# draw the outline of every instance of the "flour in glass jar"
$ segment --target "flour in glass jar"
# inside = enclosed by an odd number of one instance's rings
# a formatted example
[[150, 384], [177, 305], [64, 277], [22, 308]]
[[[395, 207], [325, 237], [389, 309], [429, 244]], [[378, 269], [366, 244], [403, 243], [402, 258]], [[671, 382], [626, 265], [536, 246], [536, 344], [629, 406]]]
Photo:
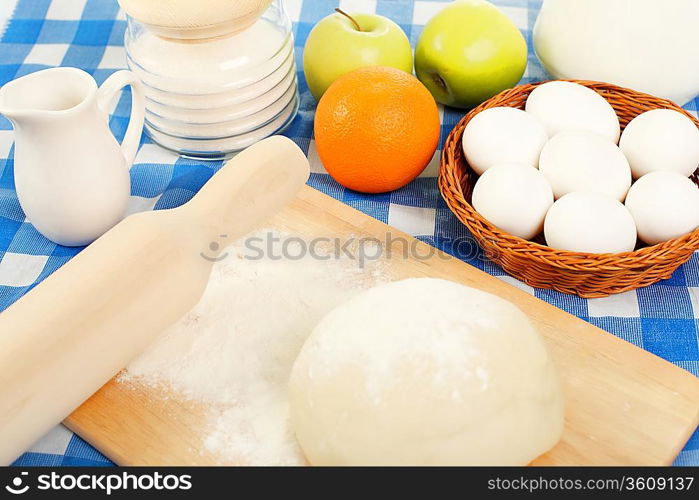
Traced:
[[[363, 290], [387, 279], [379, 261], [360, 267], [357, 261], [347, 257], [318, 260], [307, 252], [299, 259], [304, 244], [298, 238], [266, 230], [255, 235], [265, 240], [271, 235], [278, 238], [276, 249], [259, 258], [259, 252], [249, 251], [241, 240], [227, 249], [228, 257], [215, 265], [204, 295], [196, 307], [158, 339], [119, 376], [120, 382], [169, 389], [175, 397], [210, 406], [204, 449], [218, 458], [221, 462], [252, 465], [302, 465], [306, 462], [295, 440], [289, 420], [287, 385], [291, 367], [306, 338], [323, 315], [342, 302]], [[284, 244], [290, 258], [275, 259]]]

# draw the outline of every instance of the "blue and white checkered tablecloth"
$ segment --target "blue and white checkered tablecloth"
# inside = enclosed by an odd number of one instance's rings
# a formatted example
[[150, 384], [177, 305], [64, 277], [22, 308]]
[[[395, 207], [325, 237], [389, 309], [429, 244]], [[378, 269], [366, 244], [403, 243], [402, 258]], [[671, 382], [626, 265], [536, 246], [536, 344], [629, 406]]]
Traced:
[[[399, 23], [414, 45], [425, 22], [447, 2], [428, 0], [283, 0], [294, 23], [295, 43], [301, 94], [301, 111], [286, 133], [307, 152], [312, 164], [311, 185], [341, 201], [447, 251], [446, 242], [469, 235], [450, 212], [439, 195], [436, 182], [437, 156], [422, 176], [404, 188], [390, 194], [362, 195], [343, 189], [325, 173], [317, 155], [312, 134], [315, 101], [307, 90], [301, 69], [301, 56], [304, 42], [313, 25], [339, 5], [349, 11], [375, 12], [389, 17]], [[123, 40], [126, 21], [115, 0], [1, 0], [0, 8], [0, 85], [25, 74], [52, 66], [75, 66], [88, 70], [100, 84], [111, 73], [126, 66]], [[546, 290], [534, 289], [504, 274], [501, 269], [478, 256], [460, 256], [470, 263], [624, 339], [662, 357], [699, 376], [699, 252], [667, 280], [647, 288], [601, 299], [587, 300]], [[13, 132], [9, 122], [0, 116], [0, 310], [7, 307], [81, 250], [57, 246], [40, 235], [25, 218], [16, 198], [13, 176]], [[132, 171], [131, 211], [168, 208], [185, 203], [211, 176], [221, 164], [181, 159], [144, 139]], [[66, 428], [58, 426], [16, 461], [16, 465], [111, 465], [110, 461]], [[494, 0], [525, 34], [530, 44], [529, 66], [524, 81], [535, 81], [546, 77], [531, 48], [531, 33], [541, 0]], [[114, 133], [121, 138], [128, 122], [130, 95], [125, 93], [116, 106], [110, 124]], [[676, 461], [678, 465], [699, 465], [699, 433], [695, 433]], [[441, 110], [443, 140], [462, 115], [458, 110]], [[698, 100], [686, 107], [696, 114]]]

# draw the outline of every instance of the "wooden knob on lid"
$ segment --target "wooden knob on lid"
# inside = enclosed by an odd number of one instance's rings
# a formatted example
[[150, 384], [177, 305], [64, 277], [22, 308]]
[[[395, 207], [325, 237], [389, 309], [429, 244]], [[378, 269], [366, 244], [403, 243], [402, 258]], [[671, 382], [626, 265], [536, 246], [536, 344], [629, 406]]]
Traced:
[[273, 0], [199, 0], [195, 2], [188, 0], [117, 0], [121, 7], [129, 16], [146, 25], [157, 35], [167, 38], [188, 40], [213, 38], [220, 37], [236, 33], [245, 29], [254, 23], [265, 11]]

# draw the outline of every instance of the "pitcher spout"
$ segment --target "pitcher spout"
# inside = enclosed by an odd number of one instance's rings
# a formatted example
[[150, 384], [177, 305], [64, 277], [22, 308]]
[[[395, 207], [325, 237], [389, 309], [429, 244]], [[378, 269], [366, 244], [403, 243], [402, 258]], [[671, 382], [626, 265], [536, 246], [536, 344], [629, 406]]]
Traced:
[[96, 93], [97, 88], [95, 82], [89, 74], [76, 68], [64, 67], [38, 71], [19, 78], [8, 83], [0, 88], [0, 114], [4, 115], [15, 124], [30, 118], [55, 117], [77, 111]]

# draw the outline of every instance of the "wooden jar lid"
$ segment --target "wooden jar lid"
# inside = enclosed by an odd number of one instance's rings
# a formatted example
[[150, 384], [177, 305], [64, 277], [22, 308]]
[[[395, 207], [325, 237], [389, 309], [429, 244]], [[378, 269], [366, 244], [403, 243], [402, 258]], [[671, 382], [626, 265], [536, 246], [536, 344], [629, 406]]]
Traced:
[[220, 37], [238, 32], [248, 27], [256, 21], [270, 5], [273, 0], [199, 0], [195, 2], [188, 0], [118, 0], [121, 7], [130, 16], [142, 23], [148, 25], [151, 30], [160, 36], [177, 39], [203, 39]]

